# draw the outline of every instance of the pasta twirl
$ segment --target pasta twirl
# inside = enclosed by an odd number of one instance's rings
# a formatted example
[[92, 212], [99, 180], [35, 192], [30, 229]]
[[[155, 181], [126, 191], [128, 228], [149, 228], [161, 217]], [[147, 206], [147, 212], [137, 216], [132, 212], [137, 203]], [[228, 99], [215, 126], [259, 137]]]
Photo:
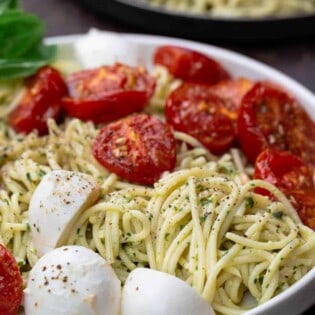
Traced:
[[[218, 312], [226, 314], [238, 314], [244, 311], [239, 305], [248, 291], [259, 303], [263, 303], [295, 282], [305, 270], [312, 268], [314, 254], [314, 239], [310, 230], [300, 223], [298, 218], [292, 218], [290, 205], [279, 202], [272, 202], [252, 191], [257, 187], [263, 187], [280, 196], [282, 194], [273, 187], [260, 181], [249, 181], [244, 185], [238, 184], [232, 179], [209, 168], [191, 168], [193, 169], [179, 171], [164, 178], [158, 183], [153, 197], [150, 202], [153, 215], [152, 225], [153, 241], [156, 257], [157, 269], [173, 274], [187, 281], [207, 300], [211, 303]], [[303, 252], [302, 248], [313, 249]]]

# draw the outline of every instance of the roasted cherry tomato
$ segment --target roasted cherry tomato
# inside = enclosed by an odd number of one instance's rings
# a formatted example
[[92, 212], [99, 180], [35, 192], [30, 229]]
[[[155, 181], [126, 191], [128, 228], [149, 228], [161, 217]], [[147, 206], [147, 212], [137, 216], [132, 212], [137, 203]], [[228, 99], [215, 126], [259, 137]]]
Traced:
[[288, 150], [303, 158], [307, 162], [311, 163], [315, 166], [315, 124], [307, 114], [296, 102], [292, 97], [282, 90], [274, 85], [266, 83], [257, 83], [243, 98], [238, 119], [238, 134], [241, 147], [250, 161], [254, 162], [259, 153], [265, 149], [270, 147], [281, 150]]
[[253, 87], [254, 83], [248, 79], [242, 78], [236, 79], [230, 79], [222, 81], [212, 86], [211, 87], [211, 91], [217, 96], [224, 102], [224, 108], [228, 109], [227, 115], [233, 120], [236, 121], [238, 117], [238, 111], [241, 105], [241, 102], [245, 94]]
[[[261, 153], [257, 158], [255, 165], [254, 177], [268, 181], [277, 187], [286, 195], [287, 195], [293, 205], [296, 209], [303, 223], [315, 230], [315, 189], [313, 175], [314, 177], [314, 169], [297, 156], [287, 151], [281, 151], [273, 149], [267, 149]], [[265, 191], [259, 191], [263, 193]]]
[[144, 68], [140, 67], [132, 67], [118, 63], [113, 66], [104, 66], [90, 70], [85, 70], [72, 74], [68, 79], [68, 84], [70, 93], [69, 97], [63, 99], [63, 103], [66, 113], [70, 116], [79, 118], [83, 120], [91, 120], [96, 123], [103, 123], [112, 121], [130, 114], [137, 111], [141, 111], [148, 103], [149, 98], [153, 95], [156, 82], [154, 78], [150, 76]]
[[11, 113], [9, 117], [9, 124], [18, 132], [27, 134], [36, 129], [40, 135], [46, 134], [48, 130], [47, 125], [47, 120], [51, 118], [59, 120], [62, 108], [61, 100], [67, 93], [67, 87], [60, 73], [52, 67], [46, 66], [38, 70], [36, 74], [26, 79], [25, 86], [26, 90], [17, 106]]
[[176, 130], [188, 133], [197, 139], [214, 154], [218, 154], [222, 153], [231, 147], [235, 139], [235, 129], [231, 117], [234, 117], [238, 109], [232, 108], [227, 108], [222, 100], [212, 92], [210, 86], [191, 83], [184, 83], [170, 94], [166, 102], [165, 114], [167, 120]]
[[0, 244], [0, 315], [16, 315], [22, 299], [22, 278], [20, 274], [19, 268], [14, 257], [12, 255], [4, 246]]
[[154, 55], [154, 63], [166, 67], [171, 74], [175, 77], [183, 80], [189, 82], [208, 84], [214, 84], [222, 80], [230, 78], [229, 73], [216, 61], [198, 52], [185, 48], [174, 46], [165, 45], [157, 48]]
[[101, 129], [93, 144], [93, 153], [95, 157], [104, 167], [125, 179], [143, 184], [152, 184], [158, 180], [164, 171], [173, 171], [176, 161], [176, 146], [174, 137], [170, 126], [166, 124], [154, 117], [143, 114], [135, 114], [109, 124]]

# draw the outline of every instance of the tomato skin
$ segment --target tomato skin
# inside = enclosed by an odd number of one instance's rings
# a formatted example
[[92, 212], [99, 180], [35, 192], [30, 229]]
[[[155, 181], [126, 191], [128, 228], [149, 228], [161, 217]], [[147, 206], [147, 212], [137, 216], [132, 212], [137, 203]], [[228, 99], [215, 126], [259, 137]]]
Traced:
[[309, 141], [315, 138], [315, 125], [307, 114], [296, 102], [290, 95], [274, 85], [264, 82], [258, 82], [253, 87], [244, 97], [241, 105], [238, 120], [238, 138], [242, 149], [250, 162], [254, 163], [257, 156], [265, 149], [269, 147], [284, 151], [289, 150], [301, 157], [306, 161], [315, 165], [315, 141]]
[[[90, 120], [96, 123], [107, 123], [128, 115], [134, 112], [143, 110], [148, 100], [145, 91], [119, 91], [117, 92], [110, 92], [106, 95], [104, 94], [102, 98], [98, 100], [79, 100], [68, 98], [63, 98], [63, 105], [67, 115], [78, 118], [84, 121]], [[119, 111], [115, 110], [119, 107]]]
[[95, 69], [79, 71], [71, 75], [68, 79], [68, 84], [70, 93], [69, 97], [63, 99], [63, 105], [66, 113], [70, 116], [79, 118], [82, 120], [90, 120], [96, 123], [106, 123], [128, 115], [134, 112], [143, 110], [154, 91], [156, 83], [155, 79], [148, 74], [146, 70], [140, 67], [132, 67], [118, 63], [112, 66], [103, 66]]
[[254, 82], [244, 78], [239, 78], [235, 79], [229, 79], [221, 81], [211, 87], [212, 92], [221, 99], [224, 103], [224, 107], [229, 110], [229, 116], [232, 121], [237, 121], [239, 108], [240, 108], [242, 99], [253, 86]]
[[256, 160], [255, 164], [254, 177], [266, 180], [279, 188], [289, 192], [297, 187], [303, 187], [308, 189], [313, 187], [312, 181], [304, 181], [303, 175], [311, 179], [312, 173], [309, 167], [305, 163], [302, 159], [288, 151], [283, 151], [272, 149], [267, 149], [260, 153]]
[[0, 307], [0, 315], [16, 315], [22, 300], [22, 278], [20, 274], [19, 268], [14, 257], [12, 255], [4, 246], [0, 244]]
[[153, 184], [159, 179], [163, 172], [173, 170], [176, 162], [176, 143], [170, 126], [166, 124], [154, 117], [143, 114], [135, 114], [111, 123], [102, 128], [93, 143], [92, 148], [94, 157], [107, 169], [125, 179], [142, 184]]
[[[287, 151], [283, 151], [272, 149], [267, 149], [259, 154], [256, 160], [254, 172], [254, 178], [266, 180], [266, 181], [271, 183], [281, 190], [290, 200], [297, 211], [299, 216], [304, 224], [315, 230], [315, 187], [313, 178], [314, 174], [314, 169], [303, 161], [301, 158]], [[260, 190], [259, 193], [270, 195], [263, 190]]]
[[60, 73], [52, 67], [46, 66], [41, 68], [40, 68], [36, 74], [26, 79], [25, 84], [26, 90], [21, 100], [15, 109], [9, 114], [9, 122], [15, 131], [27, 134], [36, 129], [40, 135], [46, 134], [48, 130], [47, 124], [47, 120], [51, 118], [58, 120], [60, 117], [62, 109], [61, 100], [68, 93], [66, 84]]
[[289, 150], [295, 154], [299, 156], [306, 162], [310, 164], [315, 168], [315, 124], [306, 112], [302, 107], [297, 106], [287, 115], [286, 124], [286, 137]]
[[231, 147], [236, 137], [234, 125], [230, 117], [234, 115], [237, 109], [229, 109], [224, 106], [224, 102], [212, 92], [210, 86], [191, 83], [184, 83], [170, 94], [166, 102], [165, 113], [167, 121], [170, 124], [178, 131], [186, 132], [197, 139], [214, 154], [221, 154]]
[[174, 77], [179, 78], [187, 82], [199, 83], [212, 85], [222, 80], [229, 79], [230, 75], [218, 62], [198, 52], [186, 48], [168, 45], [158, 46], [155, 52], [153, 59], [154, 63], [166, 67], [168, 70]]

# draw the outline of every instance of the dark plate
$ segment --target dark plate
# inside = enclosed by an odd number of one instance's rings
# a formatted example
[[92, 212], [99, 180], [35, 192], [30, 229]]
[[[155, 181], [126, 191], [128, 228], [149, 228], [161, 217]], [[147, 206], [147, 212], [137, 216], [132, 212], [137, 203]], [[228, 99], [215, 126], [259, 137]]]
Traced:
[[315, 14], [287, 17], [255, 19], [251, 18], [232, 19], [218, 18], [214, 18], [204, 15], [200, 15], [185, 13], [179, 13], [161, 8], [156, 8], [136, 0], [79, 0], [83, 4], [99, 14], [104, 14], [115, 18], [130, 25], [136, 26], [142, 31], [166, 35], [183, 37], [198, 40], [207, 41], [216, 40], [234, 42], [250, 42], [269, 41], [302, 38], [310, 37], [315, 35]]

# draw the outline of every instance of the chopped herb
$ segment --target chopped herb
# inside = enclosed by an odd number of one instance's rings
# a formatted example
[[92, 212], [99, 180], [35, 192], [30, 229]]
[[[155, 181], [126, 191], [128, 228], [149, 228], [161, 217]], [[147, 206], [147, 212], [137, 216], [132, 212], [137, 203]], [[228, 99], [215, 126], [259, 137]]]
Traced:
[[200, 220], [203, 224], [205, 222], [210, 214], [210, 212], [207, 212], [203, 214], [204, 215], [200, 217]]
[[245, 205], [246, 209], [252, 209], [254, 205], [254, 200], [252, 196], [246, 196], [245, 199]]
[[21, 267], [25, 265], [25, 260], [21, 259], [20, 258], [17, 262], [18, 266]]
[[213, 202], [213, 199], [211, 198], [204, 198], [200, 200], [200, 201], [201, 206], [204, 206], [209, 204]]
[[151, 221], [153, 218], [153, 214], [151, 213], [149, 213], [148, 216], [149, 221]]
[[164, 238], [167, 242], [168, 240], [168, 236], [169, 238], [170, 233], [166, 232], [164, 236]]
[[39, 170], [39, 177], [42, 177], [46, 175], [46, 172], [42, 170]]
[[262, 285], [264, 277], [262, 274], [261, 276], [260, 276], [256, 278], [255, 277], [254, 283], [257, 284], [257, 283], [261, 285]]
[[200, 191], [204, 188], [203, 187], [201, 184], [198, 184], [196, 187], [197, 190]]
[[283, 216], [283, 211], [275, 211], [277, 212], [273, 212], [272, 215], [274, 218], [281, 220]]
[[222, 165], [220, 168], [221, 171], [226, 174], [231, 174], [231, 175], [235, 173], [235, 170], [232, 164], [228, 164], [226, 165]]
[[28, 180], [28, 181], [32, 182], [31, 174], [28, 172], [27, 171], [26, 176]]
[[280, 282], [277, 287], [276, 290], [277, 291], [281, 290], [284, 286], [286, 284], [284, 282]]

